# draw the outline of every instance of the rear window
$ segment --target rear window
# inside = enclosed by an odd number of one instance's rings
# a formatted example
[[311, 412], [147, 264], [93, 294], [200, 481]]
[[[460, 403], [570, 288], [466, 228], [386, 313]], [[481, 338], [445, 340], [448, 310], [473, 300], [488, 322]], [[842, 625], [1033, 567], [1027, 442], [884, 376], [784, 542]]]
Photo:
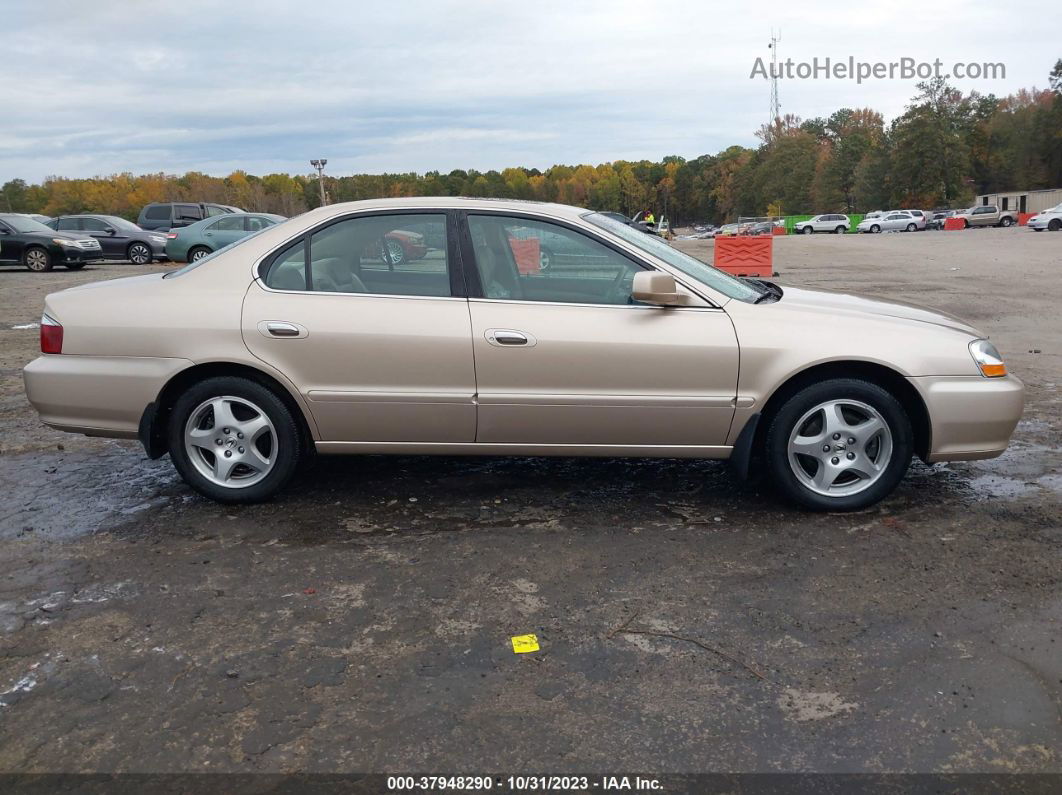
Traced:
[[147, 208], [145, 214], [145, 218], [151, 220], [168, 220], [170, 217], [170, 205], [156, 205]]

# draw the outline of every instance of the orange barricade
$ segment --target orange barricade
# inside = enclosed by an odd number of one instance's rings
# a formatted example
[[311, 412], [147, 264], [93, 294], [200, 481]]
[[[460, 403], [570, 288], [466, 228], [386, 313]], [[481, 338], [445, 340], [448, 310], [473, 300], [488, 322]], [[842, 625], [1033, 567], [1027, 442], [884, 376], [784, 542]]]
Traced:
[[733, 275], [746, 276], [769, 277], [773, 275], [773, 236], [727, 236], [715, 238], [714, 267]]
[[539, 240], [535, 238], [523, 239], [524, 240], [509, 237], [509, 242], [519, 273], [523, 275], [539, 274], [541, 269], [540, 250]]
[[772, 235], [777, 236], [783, 236], [787, 234], [787, 229], [783, 226], [778, 226], [776, 225], [772, 227]]
[[1027, 225], [1029, 219], [1033, 217], [1036, 213], [1018, 213], [1018, 223], [1021, 227]]
[[943, 229], [946, 231], [957, 230], [961, 230], [965, 228], [965, 222], [959, 218], [945, 218]]

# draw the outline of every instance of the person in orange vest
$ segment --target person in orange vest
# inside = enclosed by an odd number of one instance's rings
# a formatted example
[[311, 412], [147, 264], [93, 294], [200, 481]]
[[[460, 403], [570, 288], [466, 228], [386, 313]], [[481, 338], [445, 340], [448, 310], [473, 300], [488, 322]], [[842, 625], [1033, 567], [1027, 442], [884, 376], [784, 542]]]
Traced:
[[649, 225], [655, 225], [655, 217], [651, 210], [647, 210], [644, 215], [644, 221]]

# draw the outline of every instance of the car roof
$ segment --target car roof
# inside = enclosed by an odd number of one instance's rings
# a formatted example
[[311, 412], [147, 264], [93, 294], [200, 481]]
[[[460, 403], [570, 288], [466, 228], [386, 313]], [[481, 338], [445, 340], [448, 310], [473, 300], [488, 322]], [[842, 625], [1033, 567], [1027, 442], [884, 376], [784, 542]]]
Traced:
[[311, 210], [307, 213], [324, 217], [371, 209], [410, 209], [425, 208], [503, 211], [546, 214], [567, 219], [576, 219], [593, 210], [567, 205], [527, 200], [460, 197], [439, 197], [426, 196], [420, 197], [385, 198], [333, 204]]

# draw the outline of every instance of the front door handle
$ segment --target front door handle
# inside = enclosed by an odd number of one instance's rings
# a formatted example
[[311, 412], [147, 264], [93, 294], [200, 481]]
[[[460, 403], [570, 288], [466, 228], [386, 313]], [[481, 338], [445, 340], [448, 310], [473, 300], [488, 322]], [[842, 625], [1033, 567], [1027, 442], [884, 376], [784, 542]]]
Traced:
[[538, 343], [534, 336], [528, 333], [511, 329], [502, 329], [494, 328], [485, 330], [485, 336], [488, 342], [492, 345], [506, 347], [513, 347], [520, 346], [531, 347]]

